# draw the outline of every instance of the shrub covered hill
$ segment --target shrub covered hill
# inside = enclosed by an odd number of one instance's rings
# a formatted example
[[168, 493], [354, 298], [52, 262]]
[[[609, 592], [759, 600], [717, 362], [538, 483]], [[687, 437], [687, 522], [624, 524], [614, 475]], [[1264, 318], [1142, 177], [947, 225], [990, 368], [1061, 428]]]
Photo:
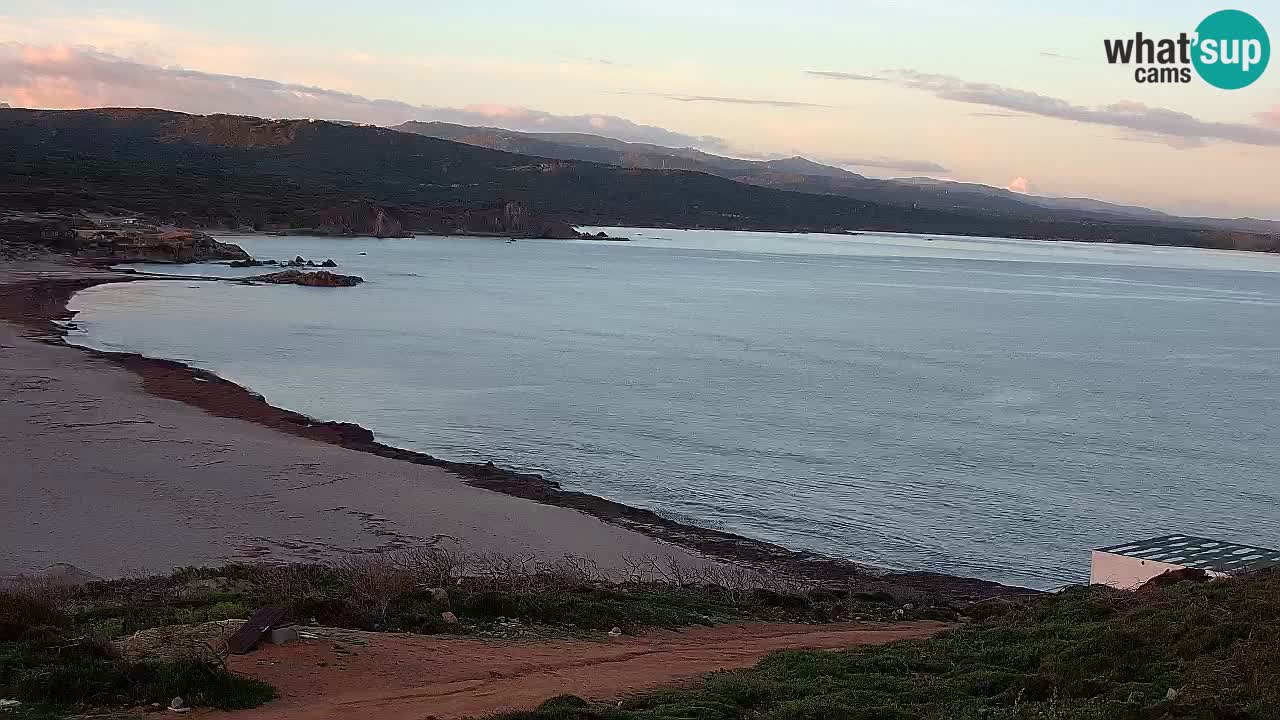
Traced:
[[0, 208], [25, 211], [81, 210], [136, 213], [183, 226], [261, 229], [316, 228], [332, 232], [396, 235], [405, 232], [480, 232], [569, 237], [568, 223], [771, 230], [928, 232], [1280, 251], [1280, 238], [1272, 235], [1190, 227], [1181, 228], [1070, 217], [1046, 219], [1006, 212], [956, 212], [861, 201], [839, 196], [774, 190], [685, 170], [632, 169], [591, 162], [537, 158], [381, 128], [307, 120], [275, 120], [225, 115], [198, 116], [151, 109], [106, 109], [59, 111], [0, 108]]

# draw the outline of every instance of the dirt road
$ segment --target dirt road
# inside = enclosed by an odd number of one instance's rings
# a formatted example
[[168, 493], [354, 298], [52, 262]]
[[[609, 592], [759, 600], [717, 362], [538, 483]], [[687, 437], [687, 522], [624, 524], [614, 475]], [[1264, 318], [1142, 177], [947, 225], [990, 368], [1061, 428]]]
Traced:
[[383, 720], [451, 719], [533, 707], [549, 697], [568, 693], [596, 700], [612, 699], [643, 690], [679, 684], [716, 670], [749, 667], [771, 652], [783, 649], [832, 649], [930, 636], [948, 627], [941, 622], [920, 622], [891, 625], [859, 624], [824, 625], [730, 625], [673, 632], [653, 631], [641, 636], [599, 641], [570, 639], [530, 642], [505, 642], [407, 635], [324, 631], [324, 638], [282, 646], [269, 646], [232, 660], [232, 669], [273, 683], [282, 698], [261, 708], [232, 715], [237, 720], [314, 720], [373, 716]]

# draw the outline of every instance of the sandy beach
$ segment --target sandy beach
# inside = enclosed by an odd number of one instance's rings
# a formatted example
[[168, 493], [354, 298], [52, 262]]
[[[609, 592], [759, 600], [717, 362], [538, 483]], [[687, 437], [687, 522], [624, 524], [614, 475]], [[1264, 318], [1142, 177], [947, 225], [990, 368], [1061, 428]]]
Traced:
[[[452, 473], [298, 437], [238, 419], [215, 416], [193, 406], [144, 392], [141, 377], [116, 363], [65, 345], [42, 342], [33, 326], [0, 321], [0, 438], [9, 466], [0, 493], [0, 576], [36, 571], [55, 563], [69, 563], [96, 575], [113, 576], [234, 560], [319, 560], [342, 553], [431, 544], [477, 552], [531, 555], [551, 562], [567, 554], [592, 556], [604, 567], [618, 567], [626, 556], [675, 554], [688, 562], [698, 562], [689, 552], [580, 513], [469, 486]], [[46, 263], [0, 264], [0, 285], [52, 279], [104, 278], [101, 272]]]

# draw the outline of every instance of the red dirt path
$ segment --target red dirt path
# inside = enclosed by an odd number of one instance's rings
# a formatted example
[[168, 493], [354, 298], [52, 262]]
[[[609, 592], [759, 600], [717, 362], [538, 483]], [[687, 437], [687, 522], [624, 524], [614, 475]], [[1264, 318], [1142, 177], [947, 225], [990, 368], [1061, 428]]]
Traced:
[[272, 683], [282, 698], [258, 709], [232, 714], [234, 720], [316, 720], [334, 718], [376, 717], [380, 720], [450, 719], [532, 708], [549, 697], [568, 693], [596, 700], [611, 700], [639, 691], [684, 683], [712, 671], [752, 666], [770, 652], [783, 649], [834, 649], [930, 636], [949, 627], [936, 621], [887, 625], [853, 624], [825, 625], [730, 625], [673, 632], [661, 631], [603, 641], [573, 639], [521, 642], [371, 633], [349, 633], [281, 646], [266, 646], [250, 654], [232, 658], [232, 669]]

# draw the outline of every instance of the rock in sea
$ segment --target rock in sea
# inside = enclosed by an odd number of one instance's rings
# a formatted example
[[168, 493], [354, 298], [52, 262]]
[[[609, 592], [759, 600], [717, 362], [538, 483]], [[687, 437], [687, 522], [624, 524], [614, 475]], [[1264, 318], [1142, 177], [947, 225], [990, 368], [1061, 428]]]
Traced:
[[251, 277], [246, 280], [278, 284], [293, 284], [312, 287], [351, 287], [364, 282], [362, 277], [351, 275], [342, 275], [326, 271], [319, 271], [307, 272], [296, 270], [286, 270], [280, 272]]

